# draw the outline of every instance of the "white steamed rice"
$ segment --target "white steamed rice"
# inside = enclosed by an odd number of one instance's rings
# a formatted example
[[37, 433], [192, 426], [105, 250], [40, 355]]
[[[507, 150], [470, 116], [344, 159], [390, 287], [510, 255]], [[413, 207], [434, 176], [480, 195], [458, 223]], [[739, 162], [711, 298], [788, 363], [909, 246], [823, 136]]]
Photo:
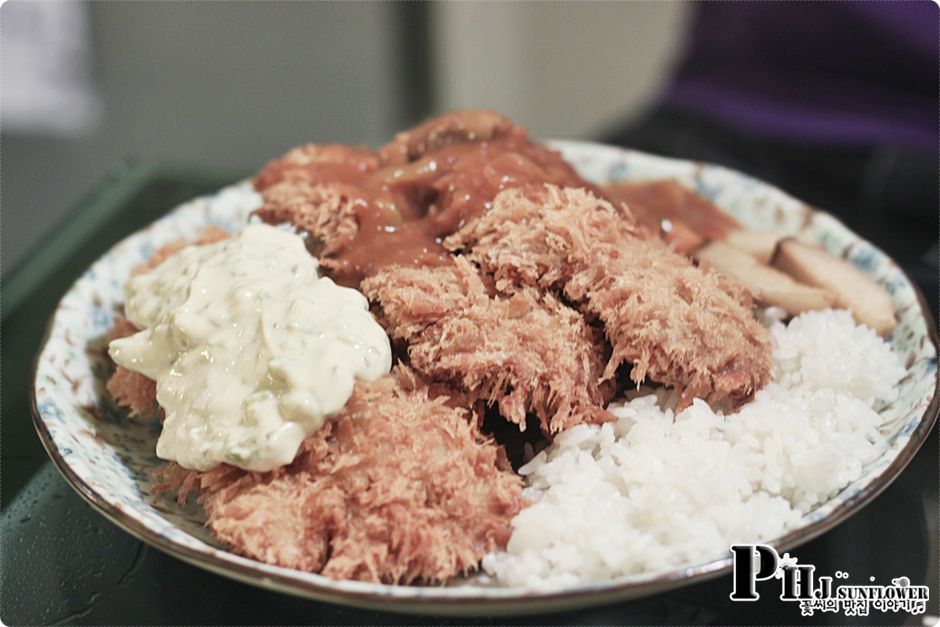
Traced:
[[847, 311], [807, 312], [785, 325], [769, 316], [774, 380], [737, 412], [724, 416], [700, 400], [676, 415], [669, 407], [675, 396], [664, 391], [644, 394], [609, 407], [618, 420], [601, 426], [579, 425], [558, 435], [552, 445], [520, 469], [527, 481], [526, 496], [535, 502], [513, 519], [513, 532], [506, 551], [489, 555], [482, 561], [486, 571], [506, 586], [555, 587], [669, 569], [720, 557], [732, 543], [773, 539], [861, 474], [863, 465], [878, 456], [886, 444], [879, 432], [878, 404], [893, 400], [904, 370], [889, 346], [869, 328], [855, 324]]

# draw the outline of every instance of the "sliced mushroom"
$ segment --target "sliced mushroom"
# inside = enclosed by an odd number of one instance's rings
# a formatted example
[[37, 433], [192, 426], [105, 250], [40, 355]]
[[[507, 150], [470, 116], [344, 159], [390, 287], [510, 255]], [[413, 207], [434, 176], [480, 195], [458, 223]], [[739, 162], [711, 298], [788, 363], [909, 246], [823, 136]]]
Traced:
[[887, 291], [858, 269], [846, 261], [831, 256], [825, 251], [794, 239], [789, 238], [780, 242], [773, 259], [773, 265], [801, 282], [827, 290], [834, 294], [836, 299], [835, 306], [850, 309], [856, 320], [871, 327], [880, 335], [886, 335], [894, 329], [896, 321], [890, 296]]
[[718, 271], [739, 281], [749, 290], [756, 301], [762, 305], [779, 307], [791, 315], [796, 315], [805, 311], [831, 308], [835, 301], [834, 295], [827, 290], [802, 284], [780, 271], [760, 263], [754, 256], [721, 241], [713, 241], [695, 252], [695, 258], [708, 264]]
[[723, 241], [728, 244], [751, 255], [763, 263], [769, 264], [774, 254], [777, 244], [787, 236], [779, 231], [754, 231], [738, 229], [728, 232]]

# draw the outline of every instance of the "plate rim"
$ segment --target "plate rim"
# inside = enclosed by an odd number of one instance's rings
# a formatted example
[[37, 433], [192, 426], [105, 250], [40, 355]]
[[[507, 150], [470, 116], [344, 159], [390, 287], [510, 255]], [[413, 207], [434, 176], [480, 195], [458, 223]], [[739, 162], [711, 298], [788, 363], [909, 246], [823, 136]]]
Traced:
[[[133, 518], [99, 494], [72, 469], [61, 454], [38, 409], [37, 396], [37, 374], [40, 358], [45, 351], [62, 299], [49, 317], [40, 345], [32, 361], [29, 380], [29, 408], [34, 428], [53, 465], [71, 487], [100, 514], [127, 533], [164, 553], [203, 569], [241, 582], [292, 595], [345, 605], [399, 613], [454, 615], [505, 615], [529, 613], [538, 614], [634, 599], [701, 582], [729, 573], [732, 559], [728, 556], [690, 567], [676, 569], [636, 582], [594, 582], [556, 590], [543, 590], [522, 588], [506, 589], [506, 596], [482, 593], [441, 596], [426, 593], [434, 587], [375, 584], [380, 590], [353, 590], [302, 580], [277, 572], [260, 572], [252, 565], [226, 561], [218, 556], [174, 543]], [[919, 451], [937, 420], [940, 407], [940, 372], [935, 371], [932, 397], [904, 446], [879, 475], [820, 520], [804, 525], [766, 543], [783, 552], [801, 545], [835, 528], [871, 502], [896, 480]], [[584, 149], [593, 147], [652, 158], [660, 162], [715, 168], [734, 175], [747, 177], [804, 205], [810, 215], [823, 214], [883, 255], [895, 265], [917, 297], [919, 310], [928, 326], [926, 334], [937, 353], [940, 348], [940, 339], [932, 313], [920, 289], [894, 259], [871, 242], [861, 237], [833, 215], [811, 206], [772, 184], [718, 164], [667, 157], [607, 144], [572, 140], [546, 140], [554, 149], [565, 144]], [[109, 251], [151, 227], [151, 222], [116, 243]], [[84, 276], [84, 271], [62, 295], [68, 294]], [[159, 220], [175, 211], [173, 206]], [[88, 268], [99, 262], [105, 251]]]

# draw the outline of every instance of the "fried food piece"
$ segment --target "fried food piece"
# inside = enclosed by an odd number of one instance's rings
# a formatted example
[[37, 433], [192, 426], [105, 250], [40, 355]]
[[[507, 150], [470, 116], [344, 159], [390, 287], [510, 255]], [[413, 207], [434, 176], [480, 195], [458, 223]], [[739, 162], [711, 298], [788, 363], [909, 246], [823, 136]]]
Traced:
[[699, 268], [656, 238], [650, 237], [631, 215], [583, 190], [544, 185], [506, 191], [496, 197], [492, 210], [445, 240], [446, 248], [463, 252], [494, 278], [497, 290], [509, 294], [527, 286], [558, 290], [602, 322], [614, 350], [604, 375], [610, 378], [622, 362], [633, 362], [630, 378], [638, 384], [646, 378], [676, 387], [684, 406], [697, 396], [713, 403], [742, 402], [770, 379], [770, 344], [767, 331], [753, 317], [747, 292], [716, 273]]
[[[524, 505], [520, 479], [512, 473], [502, 448], [479, 433], [461, 399], [451, 399], [439, 385], [429, 399], [429, 388], [408, 369], [398, 368], [395, 374], [370, 383], [360, 382], [341, 414], [307, 439], [292, 464], [268, 473], [254, 473], [224, 465], [205, 473], [187, 470], [173, 463], [163, 467], [161, 491], [176, 491], [181, 501], [196, 489], [214, 535], [240, 554], [273, 564], [321, 573], [332, 577], [396, 583], [439, 582], [475, 568], [484, 554], [505, 546], [510, 534], [510, 520]], [[119, 366], [106, 387], [118, 404], [129, 408], [132, 415], [150, 413], [157, 407], [155, 382]], [[148, 271], [184, 246], [185, 241], [163, 247], [139, 271]], [[124, 318], [117, 318], [109, 339], [131, 335], [139, 330]], [[206, 230], [196, 243], [208, 243], [228, 236], [223, 230]]]
[[521, 479], [512, 473], [500, 448], [471, 425], [466, 411], [446, 406], [446, 398], [429, 399], [426, 388], [402, 371], [373, 382], [360, 382], [341, 414], [305, 440], [293, 464], [267, 473], [255, 473], [224, 465], [202, 474], [170, 465], [161, 489], [176, 489], [182, 501], [190, 490], [198, 489], [211, 532], [235, 551], [250, 558], [286, 567], [321, 573], [332, 578], [406, 584], [414, 582], [437, 583], [474, 569], [485, 553], [504, 547], [510, 536], [510, 520], [526, 504], [521, 493]]
[[476, 269], [465, 259], [458, 257], [453, 265], [434, 268], [390, 268], [361, 283], [363, 291], [376, 306], [377, 317], [392, 338], [406, 343], [411, 367], [431, 381], [448, 383], [499, 408], [501, 415], [524, 431], [527, 412], [535, 412], [544, 433], [553, 433], [582, 422], [599, 423], [612, 418], [602, 407], [613, 391], [613, 385], [601, 379], [608, 350], [600, 333], [585, 322], [582, 316], [549, 294], [542, 295], [535, 289], [519, 289], [510, 297], [491, 297]]
[[380, 162], [379, 157], [367, 148], [342, 145], [338, 144], [322, 145], [307, 144], [293, 149], [280, 158], [269, 163], [254, 179], [254, 186], [259, 192], [283, 181], [305, 181], [312, 184], [325, 183], [352, 183], [364, 175], [379, 168]]
[[270, 164], [253, 180], [265, 203], [255, 214], [270, 223], [288, 222], [311, 236], [310, 246], [335, 282], [356, 288], [361, 280], [388, 266], [419, 267], [446, 264], [449, 256], [439, 241], [490, 208], [491, 200], [502, 190], [529, 184], [549, 182], [560, 185], [592, 188], [560, 154], [530, 140], [523, 128], [513, 126], [510, 120], [489, 110], [470, 110], [450, 113], [430, 120], [413, 129], [398, 134], [393, 141], [373, 153], [363, 148], [303, 145]]
[[414, 161], [428, 152], [459, 143], [487, 141], [508, 133], [513, 127], [511, 120], [500, 114], [489, 110], [480, 109], [453, 111], [431, 119], [412, 129], [398, 133], [392, 141], [378, 151], [385, 164], [401, 164]]
[[343, 249], [358, 231], [356, 200], [356, 188], [338, 183], [315, 185], [306, 180], [277, 182], [264, 190], [264, 206], [254, 213], [264, 221], [271, 224], [289, 222], [313, 239], [312, 252], [321, 257], [329, 258], [338, 251]]
[[[128, 409], [131, 417], [151, 416], [157, 409], [156, 396], [156, 382], [142, 375], [118, 365], [115, 371], [106, 383], [106, 389], [117, 405]], [[124, 317], [116, 317], [111, 330], [107, 336], [107, 341], [130, 336], [140, 331]]]

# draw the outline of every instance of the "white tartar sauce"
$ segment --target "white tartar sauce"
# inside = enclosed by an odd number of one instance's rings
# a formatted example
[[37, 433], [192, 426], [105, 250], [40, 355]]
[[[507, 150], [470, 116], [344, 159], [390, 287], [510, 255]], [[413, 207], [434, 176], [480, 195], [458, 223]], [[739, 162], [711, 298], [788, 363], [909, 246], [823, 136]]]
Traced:
[[203, 472], [223, 462], [254, 471], [267, 471], [292, 461], [303, 439], [321, 427], [326, 419], [341, 410], [350, 396], [356, 379], [375, 380], [391, 370], [391, 351], [388, 337], [369, 312], [367, 300], [359, 291], [335, 285], [331, 279], [318, 277], [316, 260], [310, 256], [299, 236], [267, 225], [253, 224], [228, 240], [208, 245], [186, 247], [147, 273], [132, 278], [125, 286], [127, 319], [143, 330], [132, 336], [112, 341], [108, 350], [116, 363], [157, 381], [157, 400], [165, 412], [165, 421], [157, 445], [157, 456]]

